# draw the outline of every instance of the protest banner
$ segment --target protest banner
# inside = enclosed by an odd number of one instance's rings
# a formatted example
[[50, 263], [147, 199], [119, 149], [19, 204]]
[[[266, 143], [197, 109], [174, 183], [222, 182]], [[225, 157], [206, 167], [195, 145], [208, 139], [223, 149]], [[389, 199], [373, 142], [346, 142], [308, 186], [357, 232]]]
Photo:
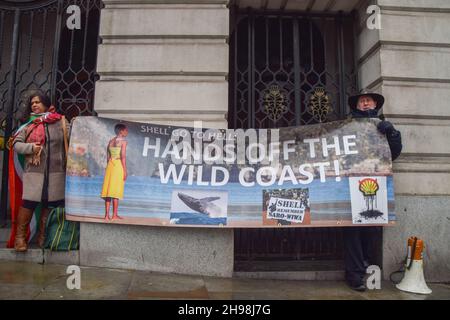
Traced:
[[391, 154], [386, 138], [377, 131], [377, 119], [362, 119], [346, 120], [313, 125], [275, 129], [207, 129], [198, 127], [188, 128], [122, 121], [96, 117], [79, 117], [72, 124], [66, 179], [66, 219], [76, 221], [160, 226], [207, 227], [329, 227], [359, 225], [392, 225], [395, 220]]

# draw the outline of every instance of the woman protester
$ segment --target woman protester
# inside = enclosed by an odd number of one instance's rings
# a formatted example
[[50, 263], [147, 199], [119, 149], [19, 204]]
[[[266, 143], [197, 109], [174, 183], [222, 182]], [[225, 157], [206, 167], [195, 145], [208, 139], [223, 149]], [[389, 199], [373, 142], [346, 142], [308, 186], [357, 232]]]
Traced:
[[65, 137], [69, 124], [66, 119], [55, 111], [48, 96], [39, 92], [31, 95], [28, 101], [28, 111], [31, 111], [29, 121], [18, 129], [14, 137], [12, 144], [15, 152], [25, 155], [23, 178], [22, 203], [16, 219], [16, 230], [14, 246], [16, 251], [23, 252], [27, 250], [27, 231], [34, 211], [41, 203], [41, 212], [39, 222], [38, 246], [42, 248], [45, 240], [45, 228], [50, 208], [64, 206], [66, 157], [65, 148]]

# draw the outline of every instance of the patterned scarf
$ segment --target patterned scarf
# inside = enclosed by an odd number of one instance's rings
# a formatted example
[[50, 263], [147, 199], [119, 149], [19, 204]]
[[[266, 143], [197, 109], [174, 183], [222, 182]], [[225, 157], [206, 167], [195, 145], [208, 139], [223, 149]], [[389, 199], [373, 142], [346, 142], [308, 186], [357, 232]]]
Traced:
[[32, 114], [30, 124], [26, 128], [26, 137], [27, 135], [26, 143], [34, 143], [38, 144], [42, 147], [38, 153], [33, 154], [31, 163], [36, 166], [40, 164], [40, 158], [41, 152], [44, 147], [46, 142], [45, 139], [46, 135], [45, 134], [45, 128], [44, 123], [50, 124], [59, 121], [62, 117], [61, 115], [55, 112], [48, 112], [43, 114]]

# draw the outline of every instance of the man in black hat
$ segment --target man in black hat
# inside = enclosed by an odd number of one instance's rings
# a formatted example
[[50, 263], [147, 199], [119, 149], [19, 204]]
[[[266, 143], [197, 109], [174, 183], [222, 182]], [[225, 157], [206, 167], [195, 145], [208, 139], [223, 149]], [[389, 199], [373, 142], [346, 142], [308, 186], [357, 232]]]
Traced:
[[[345, 262], [346, 280], [348, 285], [353, 289], [359, 291], [364, 291], [365, 287], [363, 280], [372, 255], [370, 248], [372, 239], [375, 236], [377, 227], [347, 227], [343, 232], [345, 248], [344, 258]], [[366, 92], [361, 94], [350, 97], [348, 101], [351, 111], [352, 118], [378, 118], [378, 113], [384, 103], [384, 97], [379, 94]], [[402, 148], [401, 134], [390, 122], [382, 120], [378, 123], [377, 127], [380, 132], [386, 136], [391, 152], [392, 161], [400, 155]]]
[[[351, 109], [351, 114], [352, 118], [379, 118], [378, 113], [384, 103], [384, 98], [382, 95], [375, 93], [365, 92], [358, 95], [352, 96], [349, 98], [348, 102]], [[383, 134], [385, 134], [391, 150], [392, 160], [393, 161], [400, 155], [402, 148], [401, 133], [388, 121], [382, 120], [378, 125], [378, 130]]]

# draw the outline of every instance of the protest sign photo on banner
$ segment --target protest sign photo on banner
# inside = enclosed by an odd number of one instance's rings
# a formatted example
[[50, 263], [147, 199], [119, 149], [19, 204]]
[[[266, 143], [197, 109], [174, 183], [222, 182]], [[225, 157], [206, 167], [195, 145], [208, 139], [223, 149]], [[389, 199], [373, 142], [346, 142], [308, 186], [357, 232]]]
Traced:
[[[388, 142], [376, 129], [377, 119], [359, 119], [330, 122], [325, 124], [275, 129], [214, 129], [177, 127], [121, 121], [96, 117], [84, 117], [81, 121], [75, 120], [72, 128], [66, 182], [66, 201], [67, 219], [87, 222], [186, 227], [288, 227], [370, 225], [391, 225], [395, 222], [392, 166]], [[111, 201], [113, 205], [113, 215], [108, 214]]]

